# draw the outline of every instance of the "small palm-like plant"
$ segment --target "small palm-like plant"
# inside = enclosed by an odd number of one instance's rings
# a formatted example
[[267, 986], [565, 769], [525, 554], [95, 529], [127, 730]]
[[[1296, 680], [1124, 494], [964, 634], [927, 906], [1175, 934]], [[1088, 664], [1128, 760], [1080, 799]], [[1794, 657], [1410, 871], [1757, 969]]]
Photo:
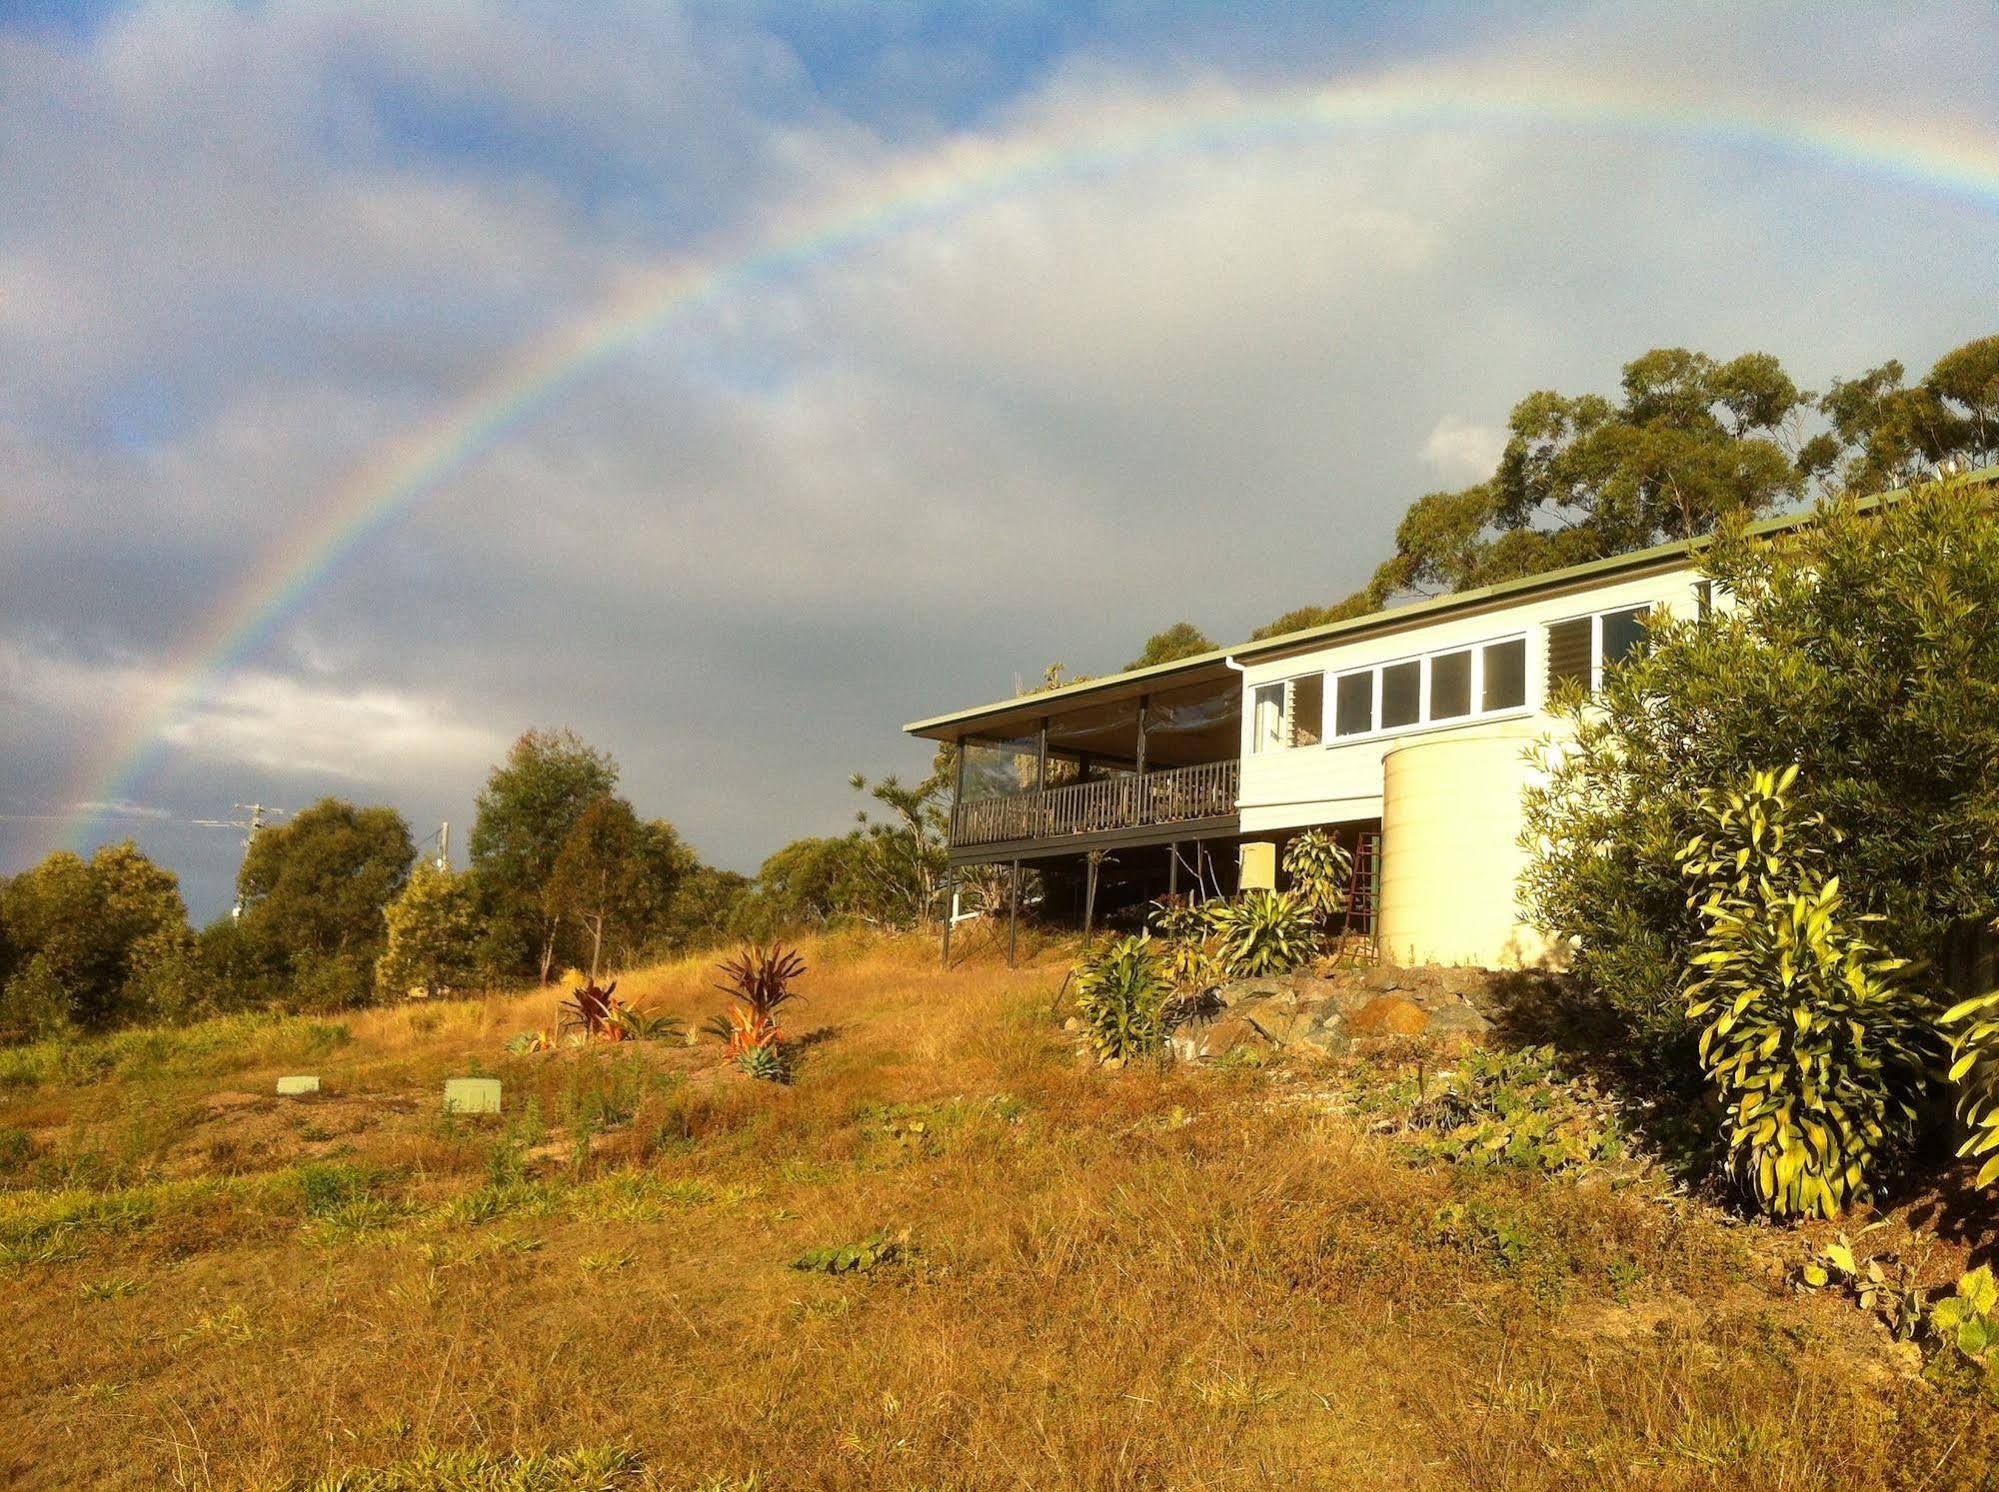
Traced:
[[1685, 988], [1689, 1014], [1701, 1023], [1700, 1060], [1721, 1107], [1731, 1170], [1761, 1208], [1776, 1217], [1830, 1216], [1870, 1194], [1880, 1172], [1916, 1135], [1923, 1094], [1936, 1061], [1927, 1005], [1910, 980], [1908, 961], [1885, 954], [1860, 932], [1871, 919], [1848, 910], [1837, 879], [1821, 879], [1815, 835], [1821, 821], [1799, 813], [1786, 798], [1797, 774], [1756, 773], [1746, 792], [1706, 794], [1702, 805], [1710, 826], [1681, 850], [1682, 869], [1706, 897], [1697, 907], [1706, 931], [1690, 962]]
[[716, 986], [732, 997], [733, 1004], [723, 1015], [710, 1022], [708, 1028], [726, 1040], [732, 1054], [740, 1058], [748, 1051], [778, 1047], [783, 1035], [777, 1014], [785, 1005], [803, 998], [790, 986], [808, 967], [800, 954], [775, 941], [769, 945], [747, 944], [735, 957], [718, 966], [726, 981]]
[[1078, 964], [1075, 977], [1078, 1014], [1092, 1047], [1103, 1060], [1126, 1060], [1156, 1053], [1165, 1039], [1175, 987], [1159, 945], [1146, 932], [1110, 943]]
[[616, 1004], [614, 993], [618, 983], [614, 980], [608, 987], [599, 987], [589, 981], [574, 987], [572, 998], [561, 1002], [559, 1008], [562, 1027], [571, 1029], [580, 1028], [587, 1036], [598, 1037], [604, 1034], [606, 1024]]
[[1260, 977], [1290, 972], [1309, 962], [1320, 950], [1320, 928], [1317, 913], [1301, 898], [1291, 893], [1254, 889], [1229, 900], [1210, 903], [1205, 914], [1219, 937], [1217, 956], [1231, 977]]
[[1346, 910], [1353, 865], [1352, 856], [1332, 835], [1323, 830], [1314, 829], [1298, 835], [1287, 844], [1283, 858], [1283, 867], [1289, 879], [1291, 892], [1301, 899], [1321, 921], [1328, 921]]
[[659, 1013], [621, 1002], [614, 1002], [604, 1021], [604, 1027], [611, 1039], [625, 1041], [653, 1041], [678, 1039], [684, 1031], [683, 1023], [671, 1014]]

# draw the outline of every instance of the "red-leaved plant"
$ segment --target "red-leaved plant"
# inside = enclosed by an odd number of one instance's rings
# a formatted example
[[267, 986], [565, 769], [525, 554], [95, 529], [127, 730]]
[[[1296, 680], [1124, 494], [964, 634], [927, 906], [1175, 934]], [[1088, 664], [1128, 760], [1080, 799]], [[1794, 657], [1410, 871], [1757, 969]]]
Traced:
[[807, 970], [801, 954], [775, 941], [769, 945], [747, 944], [736, 956], [717, 967], [726, 981], [716, 986], [732, 997], [731, 1007], [708, 1027], [727, 1041], [732, 1055], [740, 1059], [754, 1052], [776, 1052], [784, 1036], [776, 1014], [786, 1004], [802, 998], [789, 985]]

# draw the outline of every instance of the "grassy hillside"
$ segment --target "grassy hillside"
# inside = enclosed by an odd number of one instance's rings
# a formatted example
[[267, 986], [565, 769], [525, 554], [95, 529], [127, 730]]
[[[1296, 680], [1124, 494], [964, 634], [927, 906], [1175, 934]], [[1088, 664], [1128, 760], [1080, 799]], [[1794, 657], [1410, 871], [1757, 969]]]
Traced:
[[[290, 1486], [837, 1488], [1809, 1488], [1981, 1486], [1999, 1452], [1999, 1424], [1977, 1393], [1928, 1379], [1850, 1304], [1794, 1294], [1783, 1275], [1805, 1240], [1732, 1223], [1627, 1156], [1600, 1109], [1560, 1107], [1518, 1164], [1472, 1164], [1404, 1131], [1414, 1074], [1390, 1052], [1316, 1065], [1103, 1072], [1078, 1063], [1056, 1004], [1065, 966], [1052, 951], [1014, 972], [983, 957], [941, 974], [932, 945], [823, 941], [808, 948], [805, 1060], [792, 1088], [753, 1082], [726, 1068], [713, 1041], [505, 1055], [506, 1035], [550, 1019], [552, 995], [390, 1009], [335, 1022], [244, 1020], [0, 1054], [0, 1357], [9, 1434], [0, 1439], [0, 1481], [21, 1487]], [[719, 1004], [704, 964], [652, 969], [620, 989], [698, 1022]], [[504, 1079], [507, 1111], [498, 1121], [442, 1118], [440, 1080], [477, 1071]], [[871, 1270], [834, 1274], [791, 1267], [811, 1251], [883, 1238], [896, 1245]], [[271, 1096], [281, 1072], [318, 1072], [328, 1091], [303, 1101]]]

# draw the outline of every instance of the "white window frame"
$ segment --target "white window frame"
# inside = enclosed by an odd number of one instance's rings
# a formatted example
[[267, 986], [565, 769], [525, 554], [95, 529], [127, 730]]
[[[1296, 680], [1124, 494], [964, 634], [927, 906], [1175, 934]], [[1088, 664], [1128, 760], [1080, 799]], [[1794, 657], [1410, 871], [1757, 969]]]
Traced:
[[1597, 611], [1552, 619], [1542, 626], [1543, 655], [1547, 650], [1546, 634], [1548, 629], [1566, 622], [1588, 619], [1591, 623], [1590, 640], [1590, 671], [1589, 692], [1592, 697], [1602, 690], [1605, 663], [1603, 641], [1604, 622], [1607, 617], [1634, 612], [1648, 614], [1660, 609], [1660, 603], [1648, 601], [1610, 607]]
[[[1533, 711], [1531, 673], [1521, 704], [1490, 710], [1483, 709], [1485, 653], [1490, 646], [1519, 641], [1532, 661], [1529, 633], [1523, 630], [1486, 637], [1465, 643], [1439, 647], [1420, 654], [1407, 654], [1359, 667], [1327, 672], [1325, 747], [1339, 747], [1432, 730], [1439, 730], [1528, 715]], [[1471, 655], [1470, 712], [1441, 718], [1431, 718], [1432, 659], [1468, 651]], [[1382, 726], [1383, 674], [1386, 669], [1411, 662], [1418, 662], [1418, 720], [1394, 726]], [[1337, 734], [1337, 689], [1341, 679], [1372, 674], [1370, 730], [1345, 735]]]
[[[1331, 676], [1323, 670], [1308, 670], [1301, 673], [1252, 685], [1249, 689], [1249, 708], [1246, 712], [1246, 728], [1245, 755], [1270, 756], [1289, 751], [1317, 749], [1326, 743], [1330, 708], [1330, 696], [1323, 685]], [[1296, 684], [1316, 676], [1322, 680], [1320, 741], [1302, 746], [1294, 744]], [[1280, 687], [1282, 694], [1276, 742], [1268, 746], [1263, 745], [1257, 721], [1257, 699], [1264, 691]]]

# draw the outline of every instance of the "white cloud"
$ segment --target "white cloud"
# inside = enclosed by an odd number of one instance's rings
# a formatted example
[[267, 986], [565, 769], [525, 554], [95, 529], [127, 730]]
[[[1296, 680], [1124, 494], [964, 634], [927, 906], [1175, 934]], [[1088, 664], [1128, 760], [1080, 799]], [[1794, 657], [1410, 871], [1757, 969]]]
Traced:
[[[251, 669], [229, 674], [183, 705], [163, 724], [163, 739], [192, 756], [292, 776], [319, 776], [380, 785], [440, 773], [477, 773], [503, 750], [506, 736], [469, 720], [445, 697], [366, 686], [342, 688], [310, 683], [267, 670]], [[39, 651], [15, 642], [0, 642], [0, 699], [13, 711], [51, 716], [79, 731], [103, 731], [131, 718], [157, 717], [176, 702], [178, 679], [158, 669], [129, 661], [93, 661]], [[103, 810], [114, 805], [95, 803], [81, 808]], [[121, 812], [137, 807], [120, 800]]]
[[1506, 430], [1501, 426], [1471, 422], [1454, 415], [1444, 415], [1430, 431], [1419, 453], [1422, 461], [1448, 481], [1468, 483], [1483, 481], [1493, 473], [1508, 438]]

